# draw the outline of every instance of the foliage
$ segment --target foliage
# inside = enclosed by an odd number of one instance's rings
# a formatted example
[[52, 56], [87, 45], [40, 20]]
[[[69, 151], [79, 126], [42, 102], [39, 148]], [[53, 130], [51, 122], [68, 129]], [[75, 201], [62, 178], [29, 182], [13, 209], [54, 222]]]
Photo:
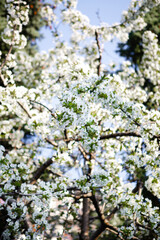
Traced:
[[143, 53], [142, 41], [142, 37], [145, 31], [151, 31], [157, 35], [158, 37], [158, 42], [160, 42], [160, 8], [159, 6], [155, 6], [157, 7], [151, 9], [145, 16], [144, 19], [146, 23], [147, 24], [145, 28], [140, 31], [132, 32], [129, 35], [129, 37], [126, 43], [119, 43], [117, 52], [122, 56], [126, 58], [127, 60], [131, 61], [133, 65], [135, 65], [136, 69], [140, 64], [142, 59]]
[[[36, 53], [38, 49], [36, 41], [37, 39], [41, 39], [43, 37], [42, 36], [39, 31], [40, 30], [42, 26], [46, 25], [46, 21], [43, 19], [42, 18], [40, 12], [41, 7], [44, 5], [43, 1], [40, 2], [39, 0], [26, 0], [27, 5], [28, 3], [29, 9], [29, 20], [27, 24], [27, 25], [24, 26], [22, 30], [22, 34], [24, 34], [27, 39], [27, 44], [25, 47], [25, 49], [29, 55], [32, 55]], [[7, 9], [5, 8], [6, 0], [1, 0], [0, 3], [0, 23], [1, 21], [0, 28], [0, 33], [2, 33], [5, 28], [7, 24]], [[9, 48], [9, 46], [3, 42], [2, 38], [0, 36], [0, 43], [2, 54], [6, 54], [8, 52]]]
[[[37, 53], [33, 56], [29, 55], [23, 50], [27, 43], [27, 38], [23, 35], [22, 28], [28, 24], [29, 6], [23, 0], [7, 0], [6, 11], [8, 12], [7, 25], [1, 36], [4, 42], [9, 45], [9, 51], [1, 62], [0, 69], [1, 84], [0, 89], [0, 190], [0, 217], [3, 221], [0, 227], [0, 239], [7, 239], [77, 239], [85, 240], [102, 239], [160, 239], [160, 169], [159, 165], [160, 119], [159, 105], [160, 101], [159, 87], [160, 75], [159, 67], [160, 57], [157, 35], [149, 31], [145, 31], [142, 38], [143, 56], [137, 72], [129, 61], [123, 63], [121, 71], [114, 73], [107, 73], [108, 66], [102, 66], [102, 44], [116, 37], [125, 43], [130, 32], [142, 30], [146, 26], [144, 18], [151, 9], [160, 4], [159, 0], [149, 0], [131, 1], [128, 11], [124, 12], [121, 24], [110, 26], [103, 22], [100, 26], [92, 26], [88, 18], [76, 9], [76, 0], [54, 0], [52, 5], [44, 5], [40, 10], [41, 17], [53, 27], [54, 47], [47, 53]], [[68, 24], [72, 31], [69, 44], [62, 36], [58, 27], [60, 23]], [[150, 92], [143, 88], [145, 79], [149, 79], [154, 86]], [[43, 149], [51, 149], [50, 158], [43, 154]], [[31, 136], [33, 141], [23, 141], [26, 133]], [[145, 105], [149, 99], [150, 109]]]
[[[119, 43], [117, 52], [119, 52], [120, 56], [124, 56], [127, 60], [131, 61], [132, 65], [134, 66], [136, 71], [137, 71], [137, 69], [143, 65], [143, 57], [145, 49], [143, 47], [143, 36], [145, 32], [146, 31], [150, 31], [155, 34], [157, 35], [158, 42], [158, 46], [160, 42], [160, 13], [159, 15], [160, 10], [160, 6], [157, 6], [153, 8], [145, 15], [144, 19], [146, 23], [147, 24], [145, 28], [140, 31], [131, 32], [128, 39], [126, 43]], [[147, 100], [145, 104], [145, 105], [148, 109], [152, 108], [153, 103], [151, 99], [153, 96], [157, 94], [157, 84], [154, 84], [147, 75], [144, 74], [144, 80], [143, 82], [139, 82], [139, 85], [147, 91], [150, 96]], [[146, 72], [148, 67], [147, 65], [146, 65], [145, 64]]]

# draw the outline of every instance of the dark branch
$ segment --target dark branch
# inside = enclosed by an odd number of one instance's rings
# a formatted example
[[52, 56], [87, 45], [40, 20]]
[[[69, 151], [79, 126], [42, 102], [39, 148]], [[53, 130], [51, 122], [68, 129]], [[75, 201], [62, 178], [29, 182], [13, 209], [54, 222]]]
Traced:
[[27, 115], [30, 119], [31, 117], [31, 116], [25, 107], [18, 101], [17, 102], [18, 104], [23, 110]]
[[[142, 192], [143, 197], [148, 199], [151, 200], [153, 207], [158, 207], [160, 210], [160, 199], [156, 196], [144, 186], [143, 185]], [[133, 193], [137, 193], [139, 190], [140, 181], [139, 183], [138, 181], [135, 187], [132, 191]]]
[[158, 207], [160, 210], [160, 199], [156, 196], [144, 186], [142, 192], [142, 194], [144, 198], [149, 198], [147, 199], [151, 200], [153, 207]]
[[141, 135], [134, 132], [123, 132], [121, 133], [114, 133], [106, 135], [104, 135], [100, 136], [100, 140], [108, 139], [113, 138], [127, 136], [137, 137], [141, 137]]
[[106, 220], [110, 221], [115, 214], [120, 208], [120, 204], [119, 206], [116, 206], [110, 213], [106, 218]]
[[[8, 58], [12, 50], [13, 46], [13, 43], [10, 47], [10, 48], [6, 56], [6, 57], [3, 62], [1, 66], [0, 67], [0, 72], [8, 60]], [[14, 41], [14, 37], [13, 35], [13, 39]]]
[[34, 103], [42, 106], [48, 110], [55, 119], [56, 119], [56, 117], [54, 113], [52, 113], [52, 110], [48, 108], [48, 107], [43, 104], [36, 101], [30, 100], [30, 103], [34, 104], [32, 103]]
[[96, 29], [95, 33], [95, 37], [98, 49], [99, 55], [98, 62], [97, 71], [97, 75], [100, 76], [101, 68], [102, 56], [102, 52], [99, 40], [99, 35]]
[[90, 239], [91, 240], [95, 240], [99, 238], [102, 233], [106, 230], [110, 231], [117, 235], [117, 237], [123, 240], [125, 240], [119, 235], [120, 233], [120, 231], [115, 227], [108, 222], [104, 215], [101, 211], [97, 200], [95, 196], [96, 195], [92, 195], [91, 199], [98, 215], [99, 219], [101, 223], [97, 230], [94, 232]]
[[53, 162], [52, 158], [49, 159], [37, 169], [33, 175], [32, 180], [31, 178], [31, 182], [32, 184], [36, 182], [44, 172], [46, 168], [52, 164]]
[[58, 147], [58, 144], [52, 140], [48, 139], [49, 138], [45, 138], [46, 142], [47, 142], [53, 146], [56, 147]]
[[84, 240], [89, 240], [89, 220], [90, 206], [90, 202], [89, 204], [90, 199], [86, 198], [84, 198], [83, 201], [83, 211], [82, 218], [81, 233], [81, 239]]
[[[123, 132], [119, 133], [115, 133], [103, 135], [100, 136], [100, 140], [103, 140], [112, 138], [121, 137], [125, 136], [125, 137], [129, 136], [134, 137], [141, 137], [141, 135], [137, 133], [133, 132]], [[54, 140], [57, 141], [62, 141], [62, 140], [66, 142], [73, 141], [77, 141], [77, 142], [82, 140], [82, 138], [80, 137], [71, 137], [67, 139], [65, 138], [58, 138]], [[155, 138], [157, 137], [158, 139], [158, 136], [155, 136]], [[48, 140], [51, 141], [52, 143], [52, 140]]]

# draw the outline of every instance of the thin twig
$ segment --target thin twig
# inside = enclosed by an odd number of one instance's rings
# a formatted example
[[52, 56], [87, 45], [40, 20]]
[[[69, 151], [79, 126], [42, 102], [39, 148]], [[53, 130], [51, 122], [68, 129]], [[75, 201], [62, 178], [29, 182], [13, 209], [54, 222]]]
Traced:
[[56, 147], [58, 147], [58, 144], [57, 143], [53, 141], [48, 138], [45, 138], [46, 142], [47, 142], [53, 146]]
[[120, 107], [120, 109], [128, 118], [132, 120], [135, 124], [136, 125], [139, 127], [140, 127], [145, 131], [149, 133], [152, 137], [151, 140], [157, 139], [158, 141], [160, 139], [160, 135], [154, 135], [154, 134], [150, 132], [146, 129], [134, 119], [126, 112]]
[[120, 107], [120, 109], [128, 118], [132, 120], [135, 124], [136, 125], [139, 127], [142, 125], [140, 124], [134, 119], [126, 112]]
[[99, 55], [98, 62], [97, 71], [97, 75], [100, 76], [101, 68], [102, 56], [102, 52], [99, 40], [99, 35], [97, 29], [95, 32], [95, 37], [98, 49]]
[[24, 106], [18, 101], [17, 102], [21, 108], [22, 108], [29, 118], [31, 118], [31, 115], [30, 114]]
[[89, 161], [90, 158], [89, 157], [87, 154], [87, 152], [83, 149], [81, 145], [78, 146], [79, 149], [86, 161]]
[[47, 109], [56, 120], [56, 116], [53, 112], [52, 114], [52, 110], [48, 108], [48, 107], [41, 103], [36, 101], [30, 100], [31, 103], [39, 104], [40, 105]]
[[27, 197], [37, 195], [35, 196], [43, 195], [43, 193], [36, 193], [26, 194], [28, 193], [24, 194], [26, 193], [16, 192], [7, 192], [9, 193], [4, 193], [3, 192], [2, 197], [5, 196], [26, 196]]
[[3, 62], [1, 66], [0, 67], [0, 73], [2, 69], [8, 60], [8, 58], [12, 50], [13, 46], [13, 44], [11, 45], [6, 57]]

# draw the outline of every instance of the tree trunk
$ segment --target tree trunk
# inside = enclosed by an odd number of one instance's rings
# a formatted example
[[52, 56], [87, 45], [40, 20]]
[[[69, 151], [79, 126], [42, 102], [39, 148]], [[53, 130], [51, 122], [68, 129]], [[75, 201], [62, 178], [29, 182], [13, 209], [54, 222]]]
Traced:
[[90, 202], [88, 201], [91, 201], [87, 198], [84, 198], [83, 201], [83, 210], [82, 217], [81, 232], [81, 240], [89, 240], [89, 220], [90, 206]]

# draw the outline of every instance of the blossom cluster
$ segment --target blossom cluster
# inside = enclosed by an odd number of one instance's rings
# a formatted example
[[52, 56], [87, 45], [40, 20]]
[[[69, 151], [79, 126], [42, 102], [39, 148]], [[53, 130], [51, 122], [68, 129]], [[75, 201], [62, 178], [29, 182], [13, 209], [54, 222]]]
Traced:
[[15, 1], [7, 1], [6, 9], [8, 9], [8, 18], [7, 25], [2, 35], [2, 38], [4, 42], [10, 45], [14, 45], [14, 47], [18, 47], [18, 48], [22, 49], [25, 47], [26, 43], [26, 39], [24, 35], [20, 34], [22, 30], [22, 25], [26, 25], [27, 24], [29, 20], [28, 15], [29, 7], [27, 6], [25, 1], [22, 1], [19, 0]]
[[[60, 34], [55, 36], [53, 48], [48, 52], [36, 53], [35, 56], [29, 56], [23, 49], [26, 41], [21, 32], [23, 27], [28, 21], [28, 7], [24, 0], [8, 0], [6, 6], [8, 13], [7, 27], [2, 35], [3, 41], [10, 46], [10, 50], [1, 63], [0, 104], [0, 214], [5, 213], [3, 231], [0, 235], [5, 239], [34, 239], [63, 239], [65, 230], [76, 240], [79, 229], [79, 219], [83, 219], [83, 205], [86, 199], [90, 198], [89, 203], [93, 202], [89, 212], [95, 211], [101, 223], [106, 224], [105, 218], [110, 222], [111, 216], [115, 234], [123, 239], [143, 239], [152, 234], [155, 239], [159, 239], [160, 225], [159, 203], [160, 171], [159, 163], [160, 119], [159, 105], [160, 101], [159, 84], [159, 70], [160, 54], [157, 37], [153, 32], [146, 31], [143, 35], [143, 58], [137, 71], [135, 71], [130, 62], [126, 60], [122, 65], [120, 71], [107, 73], [109, 66], [101, 65], [102, 44], [117, 37], [123, 42], [128, 39], [128, 34], [132, 31], [143, 29], [146, 25], [143, 17], [151, 8], [160, 4], [160, 0], [132, 0], [128, 11], [124, 12], [120, 23], [112, 26], [102, 22], [99, 26], [92, 26], [86, 16], [76, 9], [77, 1], [73, 0], [54, 0], [54, 9], [49, 5], [43, 7], [41, 13], [43, 19], [47, 20], [49, 25], [54, 22], [67, 24], [72, 28], [71, 42], [64, 41]], [[147, 78], [154, 87], [150, 91], [143, 86]], [[91, 225], [91, 233], [98, 227], [94, 221]], [[11, 54], [12, 47], [18, 47], [17, 53]], [[50, 156], [46, 155], [46, 149], [50, 150]], [[28, 135], [31, 141], [26, 141]], [[61, 14], [55, 13], [59, 10]], [[74, 223], [76, 230], [72, 227]]]

